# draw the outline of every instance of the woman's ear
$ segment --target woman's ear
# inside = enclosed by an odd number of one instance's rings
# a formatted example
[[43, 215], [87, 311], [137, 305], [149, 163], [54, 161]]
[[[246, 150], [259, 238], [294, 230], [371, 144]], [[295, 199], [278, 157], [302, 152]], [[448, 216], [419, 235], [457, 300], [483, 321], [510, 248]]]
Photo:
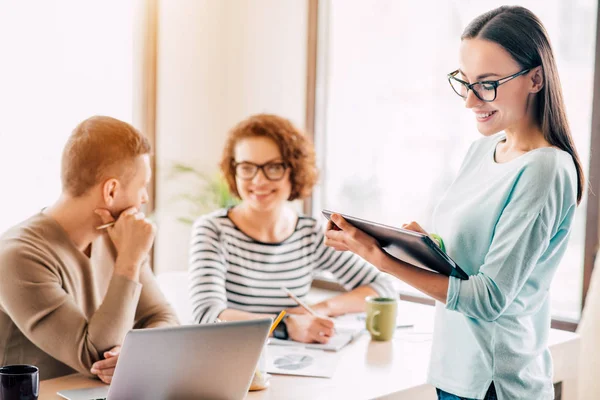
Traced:
[[102, 187], [102, 194], [103, 200], [107, 208], [113, 206], [116, 200], [116, 196], [119, 189], [119, 183], [117, 179], [113, 178], [106, 180]]
[[545, 83], [544, 80], [543, 68], [540, 65], [532, 70], [530, 74], [531, 80], [531, 84], [530, 93], [537, 93], [543, 89]]

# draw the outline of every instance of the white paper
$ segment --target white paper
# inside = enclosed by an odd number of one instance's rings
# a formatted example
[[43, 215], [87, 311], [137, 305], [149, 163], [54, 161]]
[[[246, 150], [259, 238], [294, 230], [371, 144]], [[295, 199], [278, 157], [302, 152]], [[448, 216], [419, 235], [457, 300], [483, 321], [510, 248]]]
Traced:
[[[339, 351], [347, 345], [366, 332], [366, 313], [355, 313], [341, 316], [334, 319], [336, 334], [330, 338], [329, 342], [325, 344], [315, 343], [302, 343], [291, 340], [283, 340], [272, 338], [270, 340], [270, 344], [275, 345], [284, 346], [301, 347], [331, 351]], [[412, 323], [405, 318], [397, 317], [397, 328], [412, 327]]]
[[335, 335], [331, 337], [327, 344], [313, 343], [303, 343], [290, 340], [282, 340], [274, 338], [270, 339], [269, 343], [274, 346], [297, 347], [331, 351], [338, 351], [351, 342], [362, 333], [362, 330], [355, 331], [337, 331]]
[[337, 353], [327, 352], [321, 350], [317, 350], [297, 347], [269, 345], [267, 348], [267, 373], [276, 374], [330, 378], [334, 375], [339, 357]]

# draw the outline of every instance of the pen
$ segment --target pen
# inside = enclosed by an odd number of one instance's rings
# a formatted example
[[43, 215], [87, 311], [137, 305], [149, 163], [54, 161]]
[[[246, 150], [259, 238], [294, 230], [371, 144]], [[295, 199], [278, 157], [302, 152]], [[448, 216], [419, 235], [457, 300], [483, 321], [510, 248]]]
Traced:
[[112, 222], [98, 226], [97, 228], [96, 226], [96, 230], [100, 230], [108, 228], [114, 225], [116, 221], [114, 221]]
[[285, 287], [282, 286], [281, 289], [292, 299], [300, 306], [303, 308], [312, 315], [316, 317], [319, 317], [319, 315], [301, 300]]

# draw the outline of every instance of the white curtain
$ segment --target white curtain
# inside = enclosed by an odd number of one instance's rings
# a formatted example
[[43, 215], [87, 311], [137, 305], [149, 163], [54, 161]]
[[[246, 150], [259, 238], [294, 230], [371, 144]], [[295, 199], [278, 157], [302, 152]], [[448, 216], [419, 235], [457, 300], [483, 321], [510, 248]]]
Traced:
[[596, 260], [595, 267], [592, 276], [581, 321], [579, 327], [578, 332], [581, 337], [580, 349], [579, 370], [578, 374], [579, 378], [578, 396], [580, 400], [600, 399], [600, 294], [600, 254]]

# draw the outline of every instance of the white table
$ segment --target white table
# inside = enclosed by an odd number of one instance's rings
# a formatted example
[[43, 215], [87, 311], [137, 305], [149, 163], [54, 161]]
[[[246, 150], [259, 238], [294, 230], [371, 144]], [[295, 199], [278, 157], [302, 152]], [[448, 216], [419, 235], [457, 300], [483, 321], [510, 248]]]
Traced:
[[[431, 350], [434, 312], [434, 307], [402, 301], [399, 304], [399, 314], [406, 317], [405, 321], [414, 323], [414, 328], [398, 329], [392, 341], [388, 342], [373, 342], [367, 333], [341, 351], [339, 363], [335, 374], [332, 379], [283, 376], [274, 376], [271, 381], [271, 387], [264, 391], [251, 393], [247, 396], [247, 400], [312, 399], [365, 399], [432, 400], [437, 399], [434, 388], [426, 382], [428, 363]], [[552, 329], [550, 337], [550, 345], [555, 367], [555, 382], [563, 381], [563, 400], [575, 400], [577, 361], [579, 337], [574, 333]], [[321, 297], [327, 297], [327, 292], [315, 291]]]
[[[426, 383], [427, 368], [431, 347], [434, 307], [401, 301], [399, 305], [399, 314], [406, 317], [404, 321], [414, 323], [414, 328], [402, 328], [397, 330], [393, 340], [389, 342], [372, 342], [367, 333], [339, 352], [340, 358], [335, 374], [331, 379], [274, 375], [271, 379], [269, 388], [262, 391], [248, 393], [246, 400], [363, 399], [434, 400], [436, 397], [434, 388]], [[555, 367], [555, 382], [563, 381], [563, 400], [575, 400], [577, 364], [577, 353], [580, 340], [576, 334], [563, 331], [551, 330], [550, 345]], [[59, 399], [55, 391], [64, 389], [95, 386], [101, 383], [75, 375], [42, 382], [40, 399]], [[314, 302], [331, 295], [330, 291], [314, 290], [309, 301]]]

